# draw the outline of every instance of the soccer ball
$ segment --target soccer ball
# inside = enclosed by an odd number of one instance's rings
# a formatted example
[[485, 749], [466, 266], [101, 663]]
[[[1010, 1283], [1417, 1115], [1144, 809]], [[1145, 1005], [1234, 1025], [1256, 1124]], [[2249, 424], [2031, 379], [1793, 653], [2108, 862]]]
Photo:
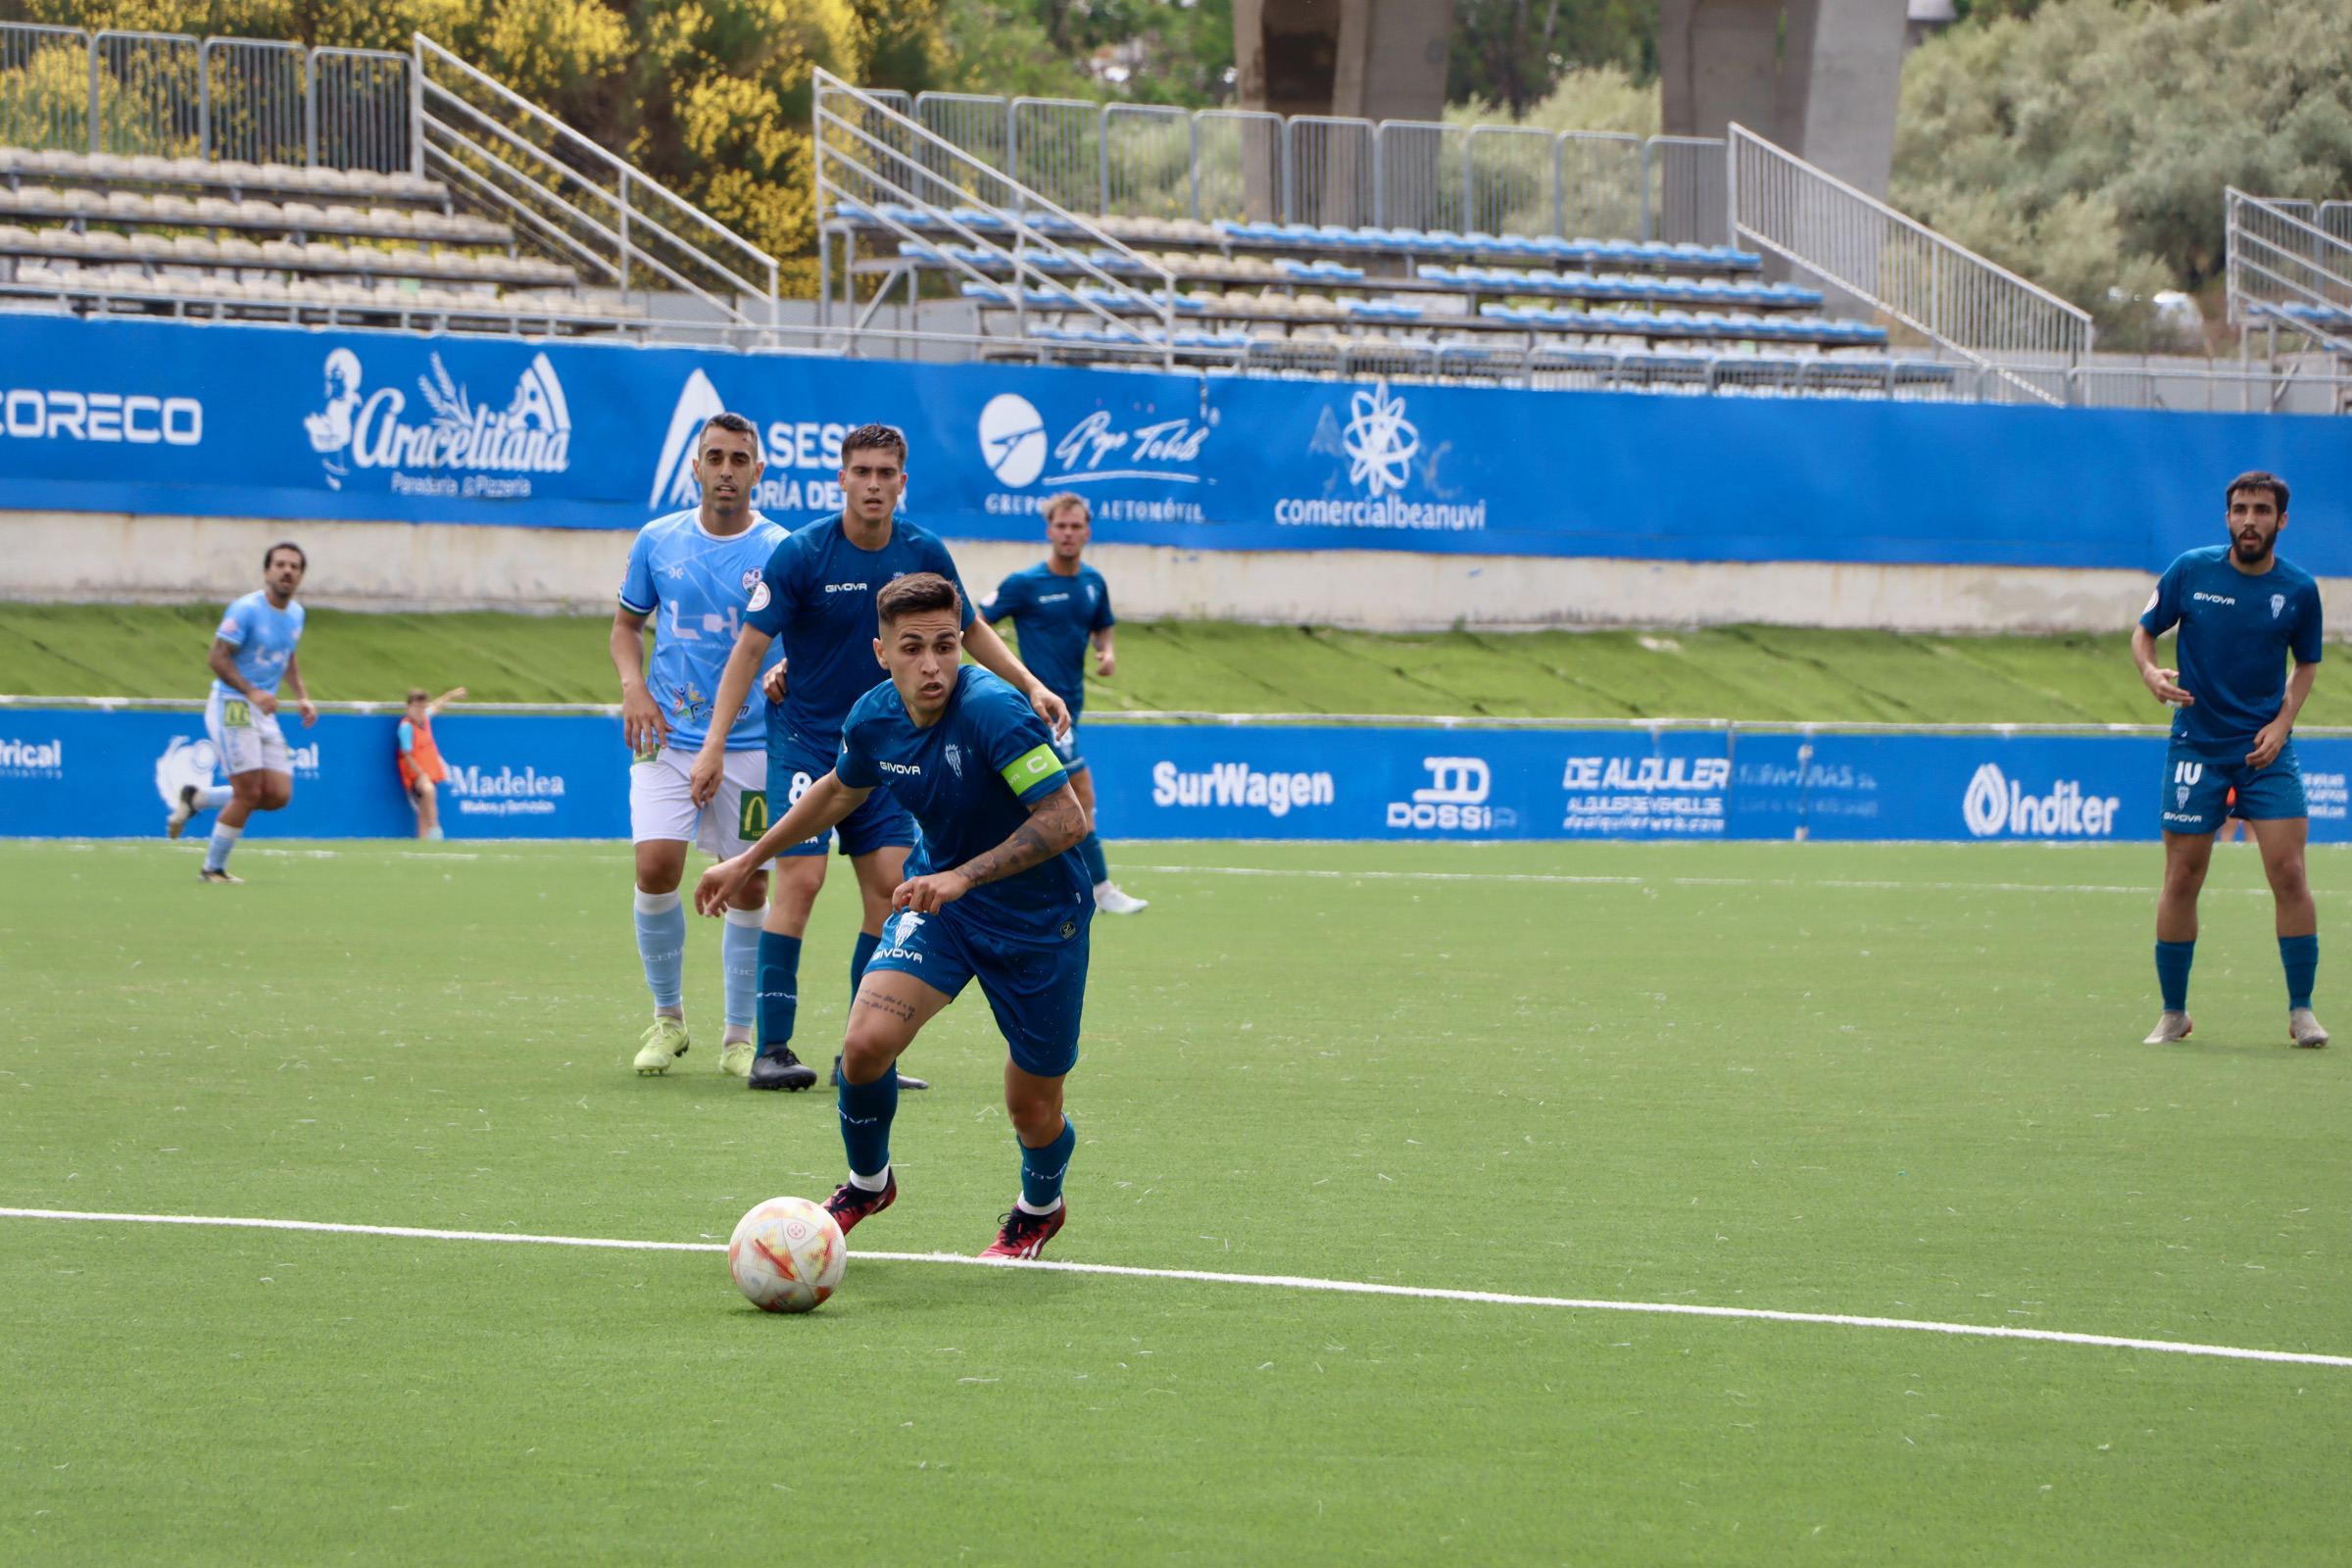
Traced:
[[842, 1277], [847, 1259], [846, 1242], [836, 1221], [819, 1203], [796, 1197], [777, 1197], [755, 1205], [736, 1225], [727, 1248], [730, 1274], [743, 1295], [761, 1309], [773, 1312], [808, 1312], [828, 1298]]

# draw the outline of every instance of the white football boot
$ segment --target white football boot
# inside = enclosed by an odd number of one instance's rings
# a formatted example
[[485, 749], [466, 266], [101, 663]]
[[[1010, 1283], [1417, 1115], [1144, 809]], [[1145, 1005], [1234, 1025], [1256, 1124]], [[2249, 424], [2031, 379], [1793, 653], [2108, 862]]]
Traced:
[[1099, 911], [1115, 915], [1137, 914], [1148, 907], [1150, 901], [1136, 898], [1124, 893], [1113, 883], [1106, 880], [1094, 887], [1094, 897]]
[[2312, 1009], [2306, 1007], [2289, 1009], [2289, 1037], [2294, 1047], [2312, 1049], [2323, 1047], [2330, 1040], [2328, 1031], [2319, 1023]]
[[2155, 1045], [2175, 1043], [2187, 1038], [2193, 1030], [2193, 1023], [2188, 1013], [2183, 1010], [2164, 1010], [2156, 1025], [2142, 1044]]

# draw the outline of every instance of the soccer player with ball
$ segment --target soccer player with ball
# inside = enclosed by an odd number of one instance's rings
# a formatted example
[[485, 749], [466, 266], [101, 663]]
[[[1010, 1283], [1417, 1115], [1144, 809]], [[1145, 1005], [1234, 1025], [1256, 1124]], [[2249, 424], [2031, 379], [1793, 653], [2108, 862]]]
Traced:
[[[2161, 1016], [2145, 1044], [2168, 1044], [2190, 1035], [2185, 996], [2198, 929], [2197, 905], [2218, 831], [2232, 808], [2251, 825], [2274, 897], [2278, 943], [2286, 982], [2289, 1038], [2294, 1047], [2321, 1048], [2329, 1038], [2310, 1007], [2318, 956], [2317, 910], [2304, 869], [2309, 808], [2291, 738], [2295, 718], [2311, 692], [2323, 651], [2322, 604], [2314, 578], [2276, 553], [2276, 539], [2287, 522], [2288, 486], [2273, 474], [2249, 470], [2225, 489], [2227, 544], [2187, 551], [2167, 568], [2132, 635], [2132, 654], [2143, 681], [2156, 699], [2176, 707], [2160, 808], [2166, 868], [2158, 905], [2155, 956], [2163, 1001]], [[2177, 670], [2156, 664], [2156, 639], [2178, 624]]]
[[1021, 1148], [1021, 1196], [983, 1256], [1034, 1258], [1065, 1221], [1062, 1183], [1076, 1137], [1062, 1110], [1064, 1078], [1076, 1060], [1095, 902], [1084, 867], [1073, 852], [1088, 822], [1045, 724], [1019, 693], [993, 673], [958, 663], [969, 613], [955, 583], [926, 571], [892, 580], [878, 594], [875, 651], [890, 678], [856, 702], [843, 724], [837, 760], [752, 848], [705, 872], [696, 905], [707, 915], [724, 910], [774, 855], [831, 829], [883, 789], [920, 824], [921, 837], [893, 895], [882, 944], [864, 968], [845, 1035], [837, 1099], [850, 1177], [824, 1205], [844, 1232], [896, 1200], [889, 1137], [898, 1098], [897, 1060], [927, 1022], [976, 978], [1007, 1041], [1005, 1102]]

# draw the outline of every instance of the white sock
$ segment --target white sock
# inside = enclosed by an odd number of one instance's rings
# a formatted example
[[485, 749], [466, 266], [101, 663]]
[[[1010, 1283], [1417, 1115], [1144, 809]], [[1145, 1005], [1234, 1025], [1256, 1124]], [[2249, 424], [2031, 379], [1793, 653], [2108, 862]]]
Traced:
[[881, 1192], [887, 1187], [890, 1174], [890, 1167], [887, 1163], [880, 1172], [870, 1175], [862, 1175], [852, 1171], [849, 1177], [850, 1184], [863, 1192]]
[[1060, 1209], [1063, 1205], [1063, 1199], [1057, 1196], [1051, 1204], [1041, 1207], [1033, 1205], [1024, 1198], [1016, 1199], [1016, 1207], [1019, 1211], [1036, 1216], [1048, 1215]]
[[1115, 883], [1111, 880], [1107, 878], [1094, 885], [1094, 892], [1099, 895], [1107, 890], [1115, 890]]

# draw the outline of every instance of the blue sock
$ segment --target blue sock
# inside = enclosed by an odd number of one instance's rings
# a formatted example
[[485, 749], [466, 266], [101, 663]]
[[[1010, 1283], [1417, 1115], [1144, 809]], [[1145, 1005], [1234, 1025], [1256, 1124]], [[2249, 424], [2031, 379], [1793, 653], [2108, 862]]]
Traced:
[[2184, 1011], [2188, 980], [2195, 948], [2195, 942], [2168, 942], [2160, 940], [2155, 944], [2155, 960], [2163, 1001], [2163, 1009], [2169, 1011]]
[[2309, 1007], [2319, 955], [2318, 936], [2278, 937], [2278, 942], [2286, 981], [2290, 1009]]
[[228, 784], [199, 788], [195, 804], [198, 810], [217, 810], [226, 806], [233, 798], [233, 790]]
[[210, 837], [207, 856], [204, 864], [205, 869], [216, 871], [224, 869], [227, 858], [242, 831], [241, 826], [229, 827], [217, 824]]
[[672, 1009], [682, 1007], [683, 951], [687, 922], [679, 892], [656, 895], [637, 891], [634, 904], [637, 942], [647, 983], [657, 1007]]
[[725, 1021], [729, 1026], [748, 1027], [755, 1022], [757, 998], [761, 910], [729, 909], [725, 913], [721, 936], [725, 1011]]
[[890, 1163], [889, 1133], [899, 1099], [899, 1081], [894, 1063], [882, 1076], [869, 1084], [852, 1085], [845, 1074], [838, 1083], [837, 1102], [845, 1152], [853, 1177], [867, 1177], [879, 1183]]
[[1076, 848], [1086, 868], [1091, 884], [1099, 885], [1109, 880], [1109, 872], [1101, 841], [1096, 833], [1091, 829]]
[[758, 1016], [760, 1051], [766, 1054], [788, 1048], [797, 1017], [797, 970], [803, 939], [762, 931], [758, 938]]
[[859, 985], [868, 962], [879, 947], [880, 937], [861, 932], [858, 935], [851, 965], [851, 1000], [854, 1006]]
[[1034, 1149], [1023, 1145], [1021, 1152], [1022, 1207], [1032, 1212], [1050, 1212], [1061, 1198], [1064, 1176], [1076, 1143], [1074, 1128], [1065, 1116], [1060, 1134], [1048, 1145]]

